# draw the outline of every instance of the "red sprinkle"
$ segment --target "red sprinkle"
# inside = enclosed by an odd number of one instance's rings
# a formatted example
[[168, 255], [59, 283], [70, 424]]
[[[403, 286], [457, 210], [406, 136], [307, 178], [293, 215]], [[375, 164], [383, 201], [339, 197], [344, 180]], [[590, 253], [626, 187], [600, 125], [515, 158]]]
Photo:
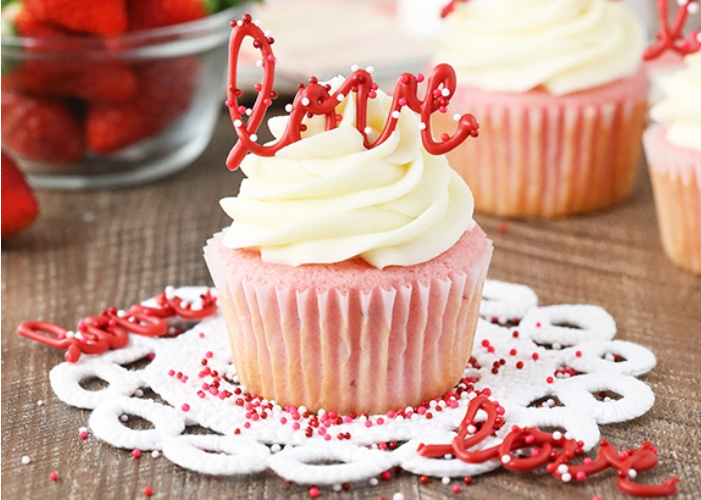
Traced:
[[153, 491], [152, 488], [147, 486], [148, 487], [144, 487], [142, 491], [143, 495], [149, 497], [153, 495]]
[[458, 493], [461, 491], [461, 486], [458, 484], [454, 484], [452, 487], [452, 491], [457, 494]]
[[50, 480], [55, 482], [57, 481], [59, 477], [57, 472], [52, 471], [51, 473], [50, 471], [49, 478]]
[[133, 449], [131, 453], [132, 457], [136, 458], [140, 458], [142, 453], [140, 449], [136, 448], [134, 449]]
[[316, 486], [315, 488], [314, 486], [309, 489], [309, 496], [312, 498], [316, 498], [320, 496], [320, 491]]
[[420, 482], [423, 484], [427, 484], [429, 481], [429, 477], [425, 475], [422, 475], [420, 478]]
[[500, 222], [497, 227], [497, 228], [500, 233], [504, 233], [507, 232], [508, 228], [508, 224], [505, 222]]

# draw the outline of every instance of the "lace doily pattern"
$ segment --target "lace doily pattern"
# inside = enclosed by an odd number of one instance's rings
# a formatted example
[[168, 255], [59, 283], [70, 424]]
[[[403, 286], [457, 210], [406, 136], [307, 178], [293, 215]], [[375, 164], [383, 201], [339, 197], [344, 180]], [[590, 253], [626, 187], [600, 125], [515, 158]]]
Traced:
[[[301, 484], [332, 485], [369, 479], [396, 465], [416, 474], [440, 477], [457, 477], [480, 474], [499, 467], [498, 460], [473, 465], [448, 456], [443, 459], [422, 458], [416, 451], [420, 443], [451, 443], [475, 391], [488, 392], [501, 409], [505, 425], [484, 447], [499, 442], [512, 425], [556, 428], [583, 442], [587, 451], [599, 442], [599, 425], [633, 419], [645, 413], [654, 404], [654, 395], [648, 386], [636, 378], [653, 368], [657, 360], [649, 350], [633, 343], [615, 340], [616, 324], [603, 308], [589, 305], [558, 305], [538, 308], [536, 295], [528, 286], [487, 281], [471, 360], [458, 386], [439, 399], [380, 415], [338, 415], [330, 409], [310, 415], [304, 407], [283, 407], [247, 392], [237, 379], [223, 317], [219, 312], [197, 323], [175, 338], [153, 338], [131, 335], [128, 347], [56, 366], [50, 373], [51, 385], [58, 398], [70, 406], [92, 410], [88, 425], [96, 437], [118, 448], [162, 451], [164, 456], [179, 466], [205, 474], [222, 475], [247, 474], [270, 469], [284, 478]], [[132, 429], [123, 424], [125, 416], [137, 416], [150, 422], [154, 428], [144, 430]], [[183, 287], [174, 292], [185, 300], [194, 300], [209, 289], [201, 287]], [[104, 380], [106, 387], [95, 391], [84, 388], [86, 379]], [[210, 431], [207, 435], [188, 434], [186, 428], [198, 425]], [[161, 398], [157, 402], [144, 396], [148, 388]], [[154, 298], [143, 303], [152, 306]]]

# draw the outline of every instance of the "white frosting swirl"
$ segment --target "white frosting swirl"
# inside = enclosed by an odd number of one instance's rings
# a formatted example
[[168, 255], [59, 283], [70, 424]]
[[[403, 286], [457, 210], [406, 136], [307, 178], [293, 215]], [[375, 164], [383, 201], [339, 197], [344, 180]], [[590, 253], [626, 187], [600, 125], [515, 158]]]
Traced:
[[651, 118], [666, 125], [666, 137], [669, 142], [682, 148], [695, 150], [701, 152], [701, 51], [685, 57], [686, 68], [667, 76], [660, 76], [658, 82], [666, 97], [651, 109]]
[[439, 35], [439, 49], [434, 59], [438, 62], [446, 62], [454, 66], [460, 82], [490, 91], [520, 93], [541, 87], [558, 96], [602, 85], [634, 74], [638, 70], [645, 45], [644, 31], [636, 19], [622, 2], [607, 0], [470, 0], [457, 3], [454, 12], [448, 16], [443, 32]]
[[[392, 265], [409, 266], [430, 260], [447, 250], [476, 223], [472, 220], [474, 201], [468, 186], [449, 166], [445, 156], [431, 156], [422, 146], [418, 116], [406, 107], [402, 109], [396, 130], [382, 145], [369, 150], [364, 147], [362, 136], [355, 127], [355, 102], [352, 94], [337, 109], [344, 116], [338, 128], [324, 132], [322, 117], [313, 117], [303, 139], [282, 149], [273, 157], [247, 156], [240, 166], [248, 178], [242, 181], [239, 196], [221, 200], [222, 209], [235, 220], [222, 241], [226, 247], [260, 250], [263, 261], [293, 265], [340, 262], [358, 256], [379, 268]], [[373, 130], [370, 136], [374, 141], [384, 125], [392, 99], [378, 91], [379, 96], [368, 103], [368, 124]], [[286, 126], [287, 116], [269, 120], [269, 127], [277, 138]]]

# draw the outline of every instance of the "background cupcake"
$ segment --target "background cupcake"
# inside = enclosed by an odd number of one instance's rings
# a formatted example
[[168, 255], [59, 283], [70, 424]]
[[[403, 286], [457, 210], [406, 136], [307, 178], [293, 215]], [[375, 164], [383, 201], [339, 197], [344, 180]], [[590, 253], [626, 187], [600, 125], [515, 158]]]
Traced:
[[608, 0], [471, 0], [455, 3], [438, 38], [439, 47], [434, 60], [452, 64], [456, 69], [460, 83], [451, 105], [458, 109], [470, 109], [480, 121], [480, 140], [466, 143], [448, 155], [451, 165], [467, 180], [475, 196], [477, 210], [505, 216], [549, 217], [589, 211], [608, 206], [629, 196], [635, 183], [646, 109], [647, 80], [641, 68], [640, 57], [644, 48], [644, 33], [639, 23], [623, 4]]
[[685, 57], [686, 68], [666, 77], [661, 78], [659, 82], [666, 97], [652, 108], [651, 117], [655, 123], [645, 132], [644, 142], [653, 188], [663, 248], [667, 256], [679, 266], [701, 274], [701, 51]]
[[[219, 294], [240, 381], [253, 393], [283, 405], [303, 405], [312, 412], [322, 408], [339, 412], [384, 412], [441, 396], [458, 382], [469, 360], [482, 291], [493, 246], [472, 218], [474, 203], [469, 189], [443, 155], [433, 156], [424, 148], [420, 116], [407, 107], [391, 110], [392, 100], [373, 86], [367, 104], [349, 89], [369, 82], [370, 74], [360, 70], [348, 79], [348, 92], [312, 80], [296, 97], [289, 116], [269, 120], [269, 127], [276, 138], [300, 136], [271, 156], [262, 155], [271, 145], [254, 145], [238, 114], [236, 83], [231, 81], [230, 103], [240, 142], [252, 151], [240, 165], [246, 176], [237, 197], [221, 200], [222, 207], [234, 220], [232, 226], [208, 241], [203, 253]], [[390, 114], [397, 127], [383, 142], [379, 139]], [[324, 109], [329, 102], [329, 113], [311, 117], [311, 109]], [[357, 109], [367, 110], [367, 123], [360, 124]], [[328, 129], [331, 118], [337, 126]], [[237, 156], [237, 146], [229, 159]]]

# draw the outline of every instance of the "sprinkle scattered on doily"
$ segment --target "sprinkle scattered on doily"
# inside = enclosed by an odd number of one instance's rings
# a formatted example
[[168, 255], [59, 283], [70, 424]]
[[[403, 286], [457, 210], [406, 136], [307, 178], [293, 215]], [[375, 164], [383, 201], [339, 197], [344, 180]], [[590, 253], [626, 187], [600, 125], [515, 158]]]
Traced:
[[[64, 403], [93, 411], [88, 422], [92, 434], [115, 447], [161, 453], [176, 465], [205, 474], [222, 475], [248, 474], [270, 469], [286, 480], [319, 488], [327, 486], [338, 492], [349, 488], [354, 481], [376, 484], [396, 467], [419, 476], [422, 484], [435, 477], [461, 487], [472, 483], [473, 477], [504, 465], [499, 458], [482, 463], [466, 463], [447, 453], [439, 459], [423, 457], [417, 451], [419, 443], [447, 445], [453, 442], [470, 402], [481, 393], [494, 402], [498, 428], [489, 445], [494, 446], [502, 442], [512, 428], [551, 427], [579, 442], [585, 452], [600, 442], [599, 425], [633, 419], [649, 410], [655, 399], [650, 387], [636, 378], [654, 367], [656, 358], [649, 350], [629, 342], [614, 340], [616, 326], [612, 317], [601, 307], [585, 305], [537, 306], [537, 296], [529, 287], [487, 280], [471, 360], [456, 387], [439, 398], [413, 407], [398, 408], [381, 415], [354, 413], [342, 415], [329, 408], [313, 414], [303, 407], [284, 406], [247, 392], [237, 377], [221, 312], [186, 327], [180, 336], [157, 338], [130, 335], [127, 347], [93, 356], [84, 355], [77, 363], [61, 363], [50, 372], [52, 389]], [[201, 287], [187, 287], [170, 291], [188, 302], [211, 290]], [[149, 421], [153, 428], [145, 430], [131, 429], [123, 424], [132, 415]], [[108, 385], [94, 392], [83, 388], [80, 381], [98, 377]], [[183, 434], [186, 428], [197, 424], [212, 434]], [[155, 298], [142, 304], [155, 307]]]

